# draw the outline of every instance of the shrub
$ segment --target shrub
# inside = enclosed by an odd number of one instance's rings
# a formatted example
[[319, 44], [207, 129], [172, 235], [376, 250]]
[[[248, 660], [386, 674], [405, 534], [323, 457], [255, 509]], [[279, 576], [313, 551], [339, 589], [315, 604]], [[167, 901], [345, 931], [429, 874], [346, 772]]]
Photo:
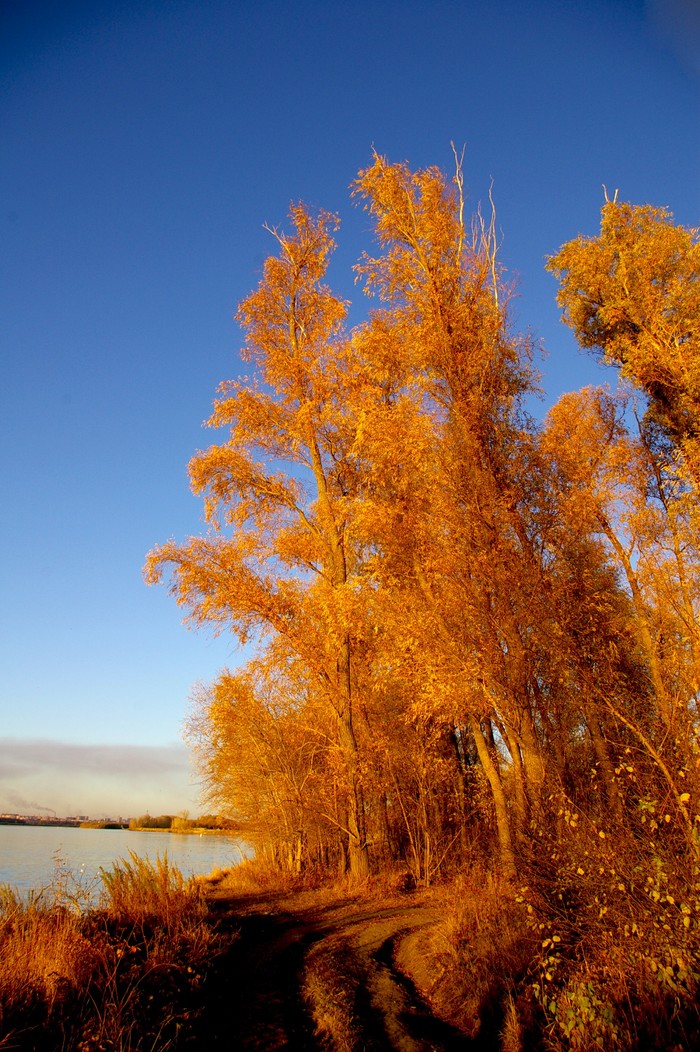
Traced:
[[700, 983], [700, 887], [694, 865], [671, 841], [670, 820], [652, 830], [605, 826], [583, 817], [572, 804], [560, 811], [561, 825], [539, 832], [518, 898], [538, 943], [523, 994], [529, 989], [541, 1012], [551, 1049], [623, 1048], [628, 1049], [691, 1047], [700, 1042], [700, 1014], [697, 1001]]

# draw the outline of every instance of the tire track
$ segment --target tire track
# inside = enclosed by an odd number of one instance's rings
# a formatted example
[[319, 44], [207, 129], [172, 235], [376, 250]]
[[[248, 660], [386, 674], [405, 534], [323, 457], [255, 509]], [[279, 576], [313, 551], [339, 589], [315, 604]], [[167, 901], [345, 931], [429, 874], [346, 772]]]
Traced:
[[395, 1049], [399, 1052], [495, 1048], [499, 1046], [471, 1040], [462, 1032], [436, 1015], [408, 975], [397, 965], [397, 952], [403, 939], [440, 920], [440, 911], [415, 899], [391, 905], [347, 901], [316, 905], [308, 894], [292, 898], [220, 899], [211, 903], [216, 924], [222, 934], [233, 936], [232, 944], [214, 964], [202, 991], [202, 1009], [187, 1047], [192, 1049], [273, 1051], [278, 1049], [323, 1050], [337, 1052], [376, 1052]]

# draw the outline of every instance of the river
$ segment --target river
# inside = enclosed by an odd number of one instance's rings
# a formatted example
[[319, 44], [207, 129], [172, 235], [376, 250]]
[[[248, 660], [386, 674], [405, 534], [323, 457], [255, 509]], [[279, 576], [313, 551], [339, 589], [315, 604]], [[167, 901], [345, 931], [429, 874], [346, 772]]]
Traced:
[[22, 890], [46, 888], [62, 874], [69, 871], [94, 899], [101, 868], [109, 869], [116, 860], [129, 857], [130, 851], [153, 860], [164, 856], [186, 876], [209, 873], [216, 868], [230, 868], [252, 853], [246, 844], [236, 838], [214, 835], [182, 834], [154, 831], [113, 830], [47, 826], [24, 826], [0, 825], [0, 883]]

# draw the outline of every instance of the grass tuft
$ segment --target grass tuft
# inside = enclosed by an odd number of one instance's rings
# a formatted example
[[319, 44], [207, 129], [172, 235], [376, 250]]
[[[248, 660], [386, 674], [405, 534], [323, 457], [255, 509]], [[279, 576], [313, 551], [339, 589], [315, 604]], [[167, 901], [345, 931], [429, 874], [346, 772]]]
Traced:
[[206, 912], [206, 905], [202, 884], [193, 878], [185, 879], [179, 869], [168, 862], [167, 854], [153, 861], [130, 852], [130, 860], [121, 859], [114, 863], [112, 870], [100, 870], [104, 888], [100, 903], [109, 921], [132, 928], [159, 932], [176, 941], [198, 939]]

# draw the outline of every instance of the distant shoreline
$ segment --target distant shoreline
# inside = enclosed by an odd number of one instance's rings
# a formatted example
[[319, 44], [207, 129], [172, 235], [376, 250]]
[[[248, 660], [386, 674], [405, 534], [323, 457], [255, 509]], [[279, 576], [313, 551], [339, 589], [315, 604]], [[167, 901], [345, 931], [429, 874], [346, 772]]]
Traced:
[[131, 827], [127, 825], [127, 828], [133, 831], [155, 833], [171, 833], [175, 835], [225, 836], [232, 837], [239, 837], [239, 831], [234, 829], [215, 829], [204, 827], [182, 828]]
[[[28, 816], [0, 816], [0, 825], [44, 826], [57, 827], [80, 827], [81, 820], [74, 818], [64, 818], [56, 819]], [[122, 828], [117, 823], [113, 823], [116, 828]]]
[[55, 819], [27, 816], [0, 816], [0, 825], [18, 826], [97, 829], [118, 830], [123, 830], [135, 832], [160, 833], [171, 833], [177, 835], [221, 836], [235, 837], [239, 835], [237, 830], [231, 829], [215, 829], [203, 827], [183, 828], [160, 828], [141, 826], [131, 827], [128, 822], [120, 822], [116, 820], [91, 820], [67, 818]]

